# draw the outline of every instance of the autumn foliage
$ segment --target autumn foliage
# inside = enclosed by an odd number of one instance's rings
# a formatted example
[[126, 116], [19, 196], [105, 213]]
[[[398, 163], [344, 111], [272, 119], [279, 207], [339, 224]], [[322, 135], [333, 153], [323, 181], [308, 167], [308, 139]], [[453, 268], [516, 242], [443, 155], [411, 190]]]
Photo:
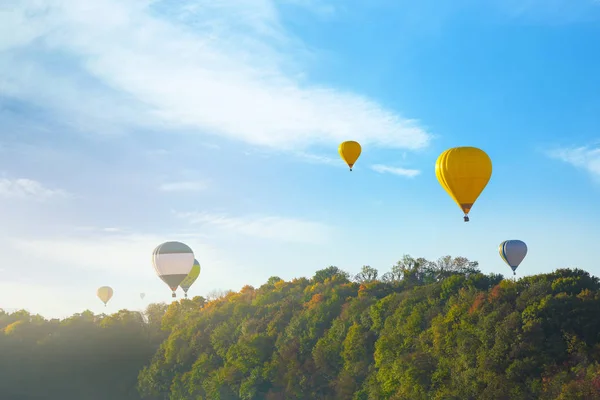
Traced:
[[224, 292], [173, 302], [170, 306], [153, 304], [143, 314], [124, 310], [112, 315], [77, 314], [67, 320], [48, 320], [24, 312], [0, 313], [0, 391], [2, 399], [146, 399], [243, 400], [284, 399], [354, 400], [487, 399], [600, 399], [600, 286], [598, 279], [581, 270], [565, 269], [512, 281], [497, 274], [482, 275], [476, 263], [463, 258], [444, 257], [434, 262], [407, 256], [380, 277], [377, 270], [365, 265], [355, 277], [333, 266], [317, 271], [311, 279], [297, 278], [289, 282], [273, 276], [261, 287], [244, 286], [239, 292]]

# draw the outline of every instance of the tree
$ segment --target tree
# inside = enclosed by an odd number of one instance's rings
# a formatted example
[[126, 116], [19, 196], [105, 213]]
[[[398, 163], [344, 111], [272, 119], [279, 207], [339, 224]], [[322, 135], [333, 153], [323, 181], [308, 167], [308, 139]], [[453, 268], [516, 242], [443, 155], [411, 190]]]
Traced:
[[361, 283], [366, 283], [371, 282], [376, 280], [378, 276], [378, 270], [367, 265], [366, 265], [362, 267], [361, 272], [356, 275], [354, 279], [356, 282]]
[[207, 293], [206, 298], [207, 301], [214, 301], [223, 298], [232, 292], [231, 290], [215, 289], [214, 289]]
[[348, 281], [350, 276], [349, 273], [342, 270], [335, 266], [331, 266], [317, 271], [313, 277], [313, 281], [318, 282], [323, 282], [327, 279], [337, 278], [343, 281]]
[[409, 255], [404, 254], [400, 261], [399, 261], [393, 266], [391, 271], [383, 275], [383, 280], [387, 282], [391, 282], [404, 281], [409, 283], [417, 284], [426, 281], [430, 273], [431, 262], [423, 258], [415, 259]]
[[434, 269], [436, 272], [436, 280], [443, 279], [454, 274], [461, 274], [467, 276], [481, 272], [479, 271], [477, 261], [471, 261], [464, 257], [457, 257], [453, 258], [449, 255], [437, 259], [434, 265]]
[[271, 276], [267, 281], [267, 285], [273, 285], [278, 282], [283, 280], [280, 277], [276, 276]]

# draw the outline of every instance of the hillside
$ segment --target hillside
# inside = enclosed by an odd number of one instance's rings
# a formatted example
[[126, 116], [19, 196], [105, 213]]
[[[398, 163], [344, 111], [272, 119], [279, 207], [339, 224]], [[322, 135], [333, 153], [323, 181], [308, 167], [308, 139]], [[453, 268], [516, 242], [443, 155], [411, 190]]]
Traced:
[[319, 271], [311, 279], [301, 278], [286, 282], [275, 276], [259, 288], [245, 287], [238, 293], [228, 293], [210, 301], [201, 297], [175, 302], [169, 306], [154, 304], [148, 307], [145, 320], [139, 313], [124, 310], [109, 316], [96, 316], [87, 311], [62, 321], [45, 319], [22, 312], [0, 314], [0, 391], [2, 399], [87, 399], [91, 400], [160, 399], [286, 399], [399, 399], [600, 399], [600, 285], [598, 279], [581, 270], [564, 269], [515, 281], [480, 273], [476, 262], [448, 256], [434, 262], [407, 256], [379, 279], [378, 272], [366, 265], [355, 278], [333, 266]]

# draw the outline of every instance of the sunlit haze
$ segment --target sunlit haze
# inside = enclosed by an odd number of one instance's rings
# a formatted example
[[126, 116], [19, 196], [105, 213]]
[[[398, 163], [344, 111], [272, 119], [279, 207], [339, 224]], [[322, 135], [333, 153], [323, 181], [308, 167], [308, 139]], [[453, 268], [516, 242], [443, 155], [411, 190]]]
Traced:
[[[0, 3], [0, 256], [0, 309], [24, 309], [48, 317], [63, 317], [88, 309], [98, 313], [141, 309], [150, 302], [171, 302], [171, 290], [157, 277], [151, 262], [152, 249], [164, 241], [180, 241], [190, 245], [203, 269], [189, 295], [262, 284], [273, 274], [287, 280], [333, 265], [355, 274], [366, 264], [384, 273], [405, 254], [434, 260], [447, 254], [478, 260], [483, 273], [513, 274], [497, 253], [500, 242], [514, 238], [526, 242], [530, 251], [519, 268], [518, 276], [549, 272], [560, 267], [579, 267], [599, 276], [600, 236], [600, 3], [589, 0], [552, 1], [460, 0], [387, 1], [243, 0], [152, 1], [148, 0], [8, 0]], [[470, 213], [471, 221], [464, 224], [461, 211], [435, 179], [434, 164], [441, 151], [453, 146], [475, 146], [487, 151], [493, 162], [492, 179]], [[360, 141], [363, 153], [351, 172], [336, 152], [340, 141]], [[96, 296], [97, 287], [111, 285], [115, 294], [106, 308]]]

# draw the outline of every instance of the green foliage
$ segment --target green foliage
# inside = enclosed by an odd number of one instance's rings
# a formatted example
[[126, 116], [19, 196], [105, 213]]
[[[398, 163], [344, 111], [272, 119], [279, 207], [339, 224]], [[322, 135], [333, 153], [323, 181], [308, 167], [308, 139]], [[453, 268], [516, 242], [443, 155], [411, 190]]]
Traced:
[[101, 400], [111, 399], [118, 400], [140, 399], [136, 386], [141, 367], [150, 361], [160, 344], [169, 334], [160, 330], [160, 323], [166, 307], [150, 305], [144, 317], [137, 312], [122, 310], [112, 315], [94, 315], [90, 310], [63, 320], [45, 320], [40, 316], [21, 311], [10, 314], [0, 311], [0, 381], [1, 399], [56, 399], [73, 400], [78, 399]]
[[338, 279], [341, 281], [348, 281], [350, 274], [346, 272], [341, 270], [338, 267], [332, 266], [318, 271], [314, 274], [313, 281], [316, 282], [324, 282], [328, 279]]
[[443, 257], [435, 262], [406, 256], [378, 280], [378, 271], [366, 265], [351, 283], [349, 274], [334, 266], [318, 271], [312, 279], [301, 278], [288, 282], [274, 276], [258, 289], [246, 285], [239, 293], [227, 292], [209, 296], [211, 301], [198, 297], [166, 305], [150, 305], [143, 320], [139, 314], [123, 310], [110, 316], [96, 316], [87, 311], [62, 321], [45, 319], [22, 312], [0, 315], [0, 369], [0, 391], [6, 399], [137, 399], [270, 400], [317, 399], [321, 400], [438, 399], [600, 399], [600, 282], [584, 271], [563, 269], [547, 274], [527, 277], [515, 282], [496, 274], [482, 275], [477, 264], [461, 257]]

